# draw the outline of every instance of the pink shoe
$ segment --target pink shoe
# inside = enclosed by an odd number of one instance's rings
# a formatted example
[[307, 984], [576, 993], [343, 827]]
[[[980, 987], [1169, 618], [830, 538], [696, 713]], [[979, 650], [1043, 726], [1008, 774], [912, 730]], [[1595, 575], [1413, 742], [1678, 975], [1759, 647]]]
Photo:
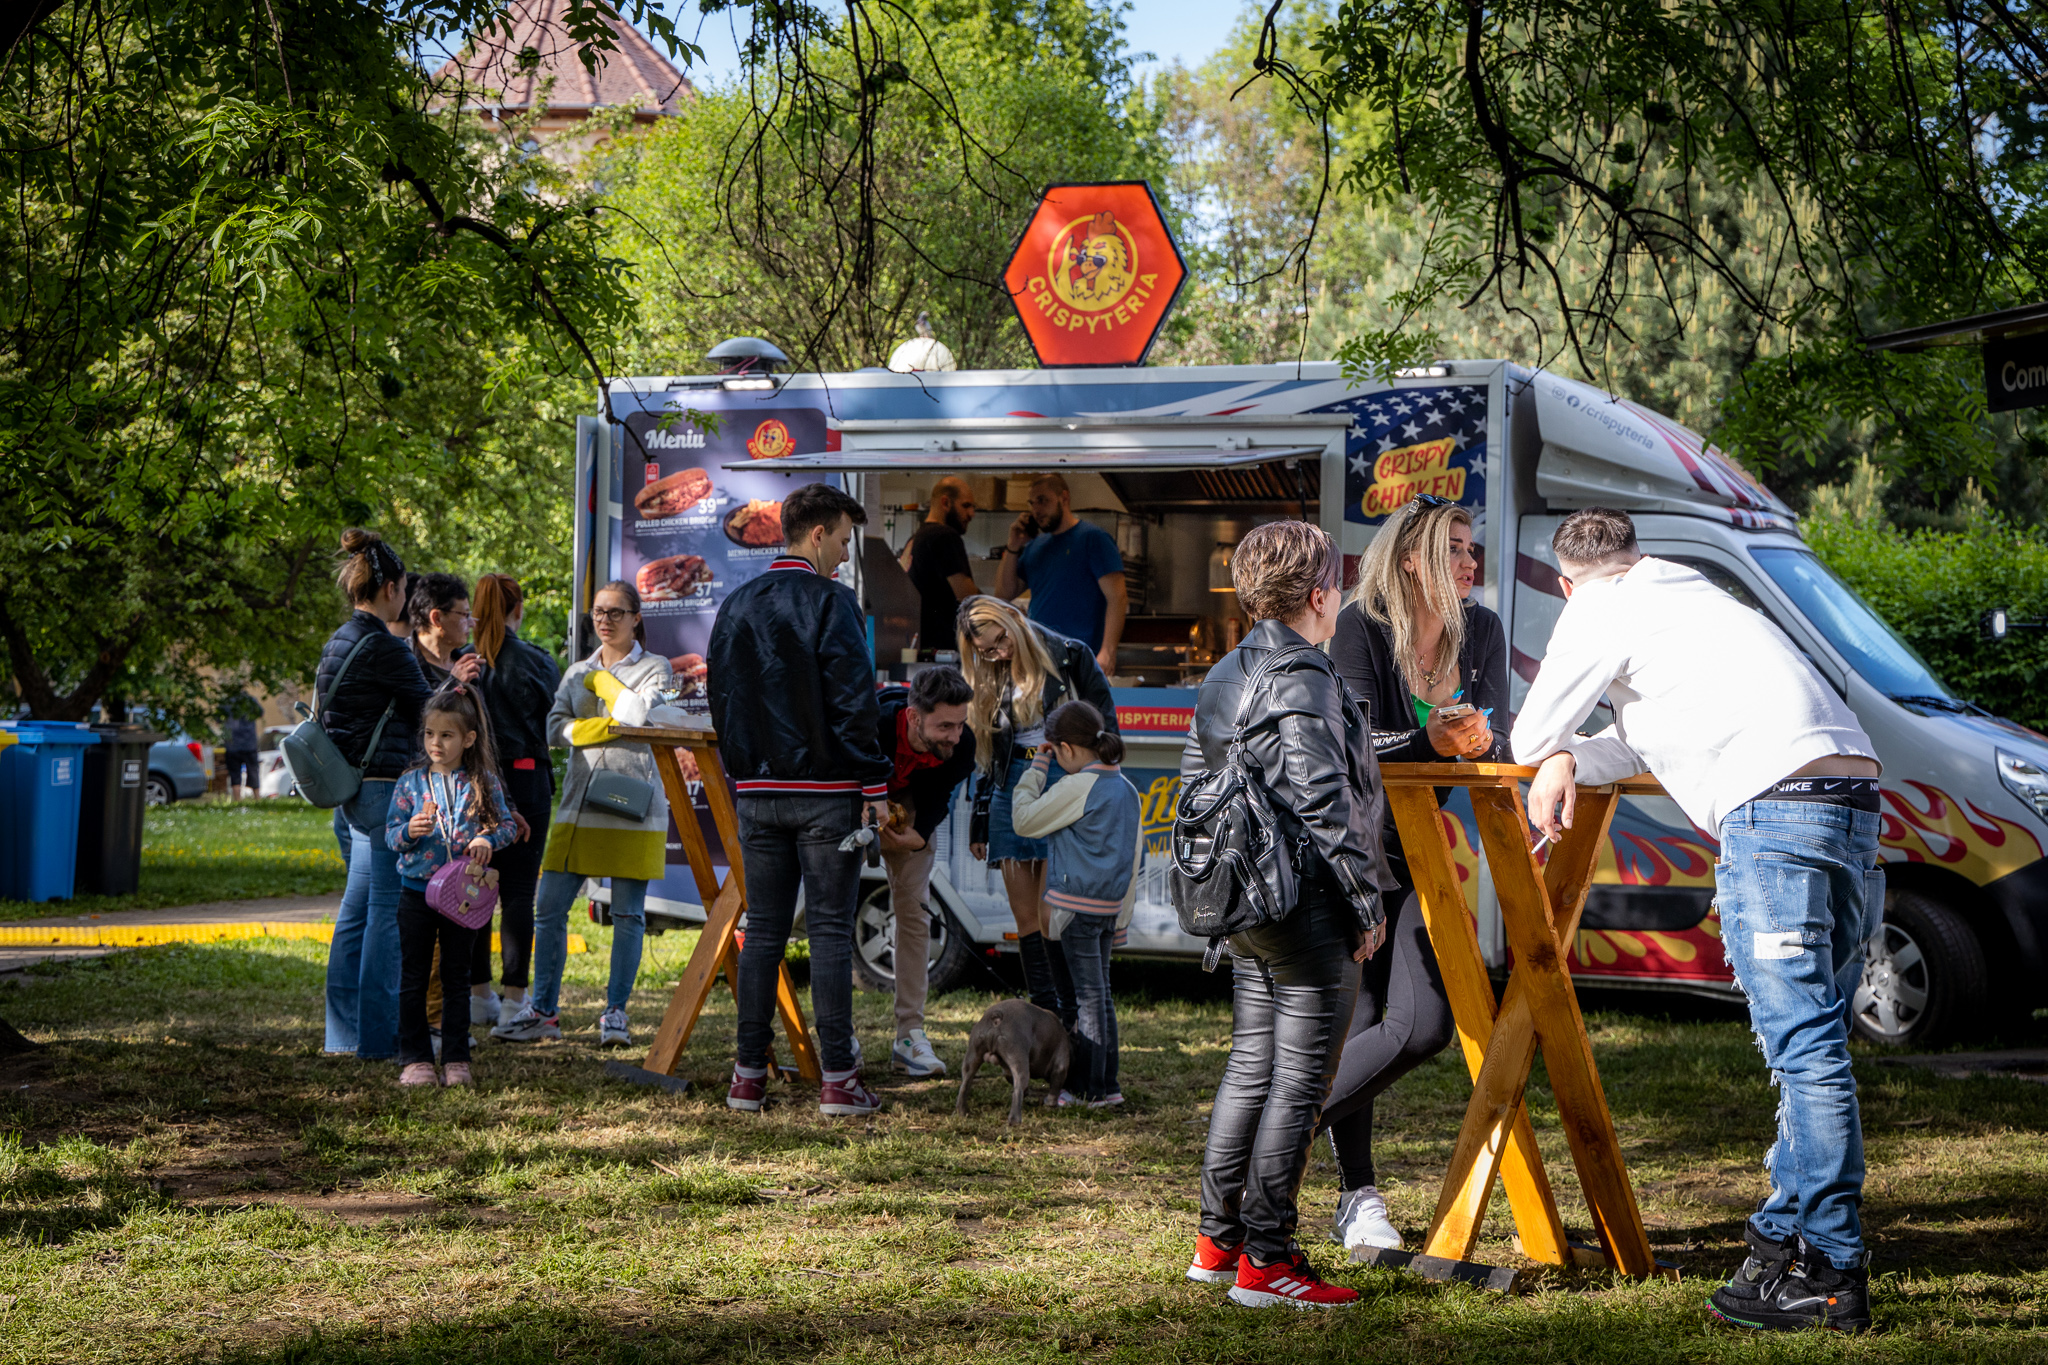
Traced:
[[471, 1066], [465, 1062], [448, 1063], [444, 1069], [445, 1077], [444, 1084], [450, 1087], [468, 1085], [472, 1083]]
[[430, 1062], [417, 1062], [406, 1065], [401, 1071], [398, 1083], [402, 1087], [433, 1086], [440, 1083], [434, 1065]]

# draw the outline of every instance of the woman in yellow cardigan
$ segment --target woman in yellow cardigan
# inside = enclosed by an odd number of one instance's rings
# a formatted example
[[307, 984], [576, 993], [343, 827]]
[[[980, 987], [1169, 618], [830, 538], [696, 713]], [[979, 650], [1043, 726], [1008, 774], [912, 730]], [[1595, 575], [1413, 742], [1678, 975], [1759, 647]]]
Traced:
[[[625, 1046], [631, 1043], [625, 1009], [640, 965], [647, 884], [665, 875], [668, 809], [651, 751], [645, 743], [607, 738], [612, 724], [640, 725], [674, 681], [668, 660], [645, 651], [640, 644], [640, 599], [633, 585], [614, 580], [596, 593], [591, 616], [601, 645], [593, 655], [571, 666], [564, 676], [546, 722], [550, 744], [572, 750], [560, 805], [549, 831], [535, 907], [535, 943], [532, 991], [521, 1011], [492, 1030], [492, 1036], [509, 1042], [560, 1038], [557, 1004], [566, 955], [568, 913], [586, 878], [611, 879], [612, 952], [606, 1009], [599, 1019], [600, 1044]], [[603, 799], [623, 795], [628, 808], [646, 798], [644, 814], [626, 813]]]

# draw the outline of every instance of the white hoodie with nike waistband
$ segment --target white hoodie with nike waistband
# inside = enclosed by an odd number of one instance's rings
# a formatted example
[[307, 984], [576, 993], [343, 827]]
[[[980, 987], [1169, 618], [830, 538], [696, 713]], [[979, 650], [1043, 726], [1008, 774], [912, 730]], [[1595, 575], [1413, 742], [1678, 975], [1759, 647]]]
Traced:
[[[1694, 823], [1717, 836], [1726, 815], [1810, 762], [1836, 754], [1877, 757], [1855, 715], [1779, 628], [1689, 568], [1648, 556], [1623, 573], [1577, 585], [1558, 620], [1539, 670], [1513, 723], [1512, 744], [1516, 763], [1534, 764], [1562, 750], [1575, 755], [1577, 782], [1595, 786], [1646, 771], [1653, 773]], [[1604, 693], [1615, 709], [1613, 727], [1591, 738], [1573, 733]]]

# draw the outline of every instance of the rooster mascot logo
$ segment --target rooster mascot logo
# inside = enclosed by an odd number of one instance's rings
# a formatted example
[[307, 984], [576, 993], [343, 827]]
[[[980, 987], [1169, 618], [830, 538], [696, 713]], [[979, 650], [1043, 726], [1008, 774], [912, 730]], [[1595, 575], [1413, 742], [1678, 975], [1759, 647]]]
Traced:
[[1084, 312], [1100, 312], [1115, 307], [1131, 290], [1137, 261], [1136, 243], [1130, 232], [1109, 211], [1104, 210], [1069, 223], [1054, 240], [1047, 264], [1053, 292], [1070, 308]]

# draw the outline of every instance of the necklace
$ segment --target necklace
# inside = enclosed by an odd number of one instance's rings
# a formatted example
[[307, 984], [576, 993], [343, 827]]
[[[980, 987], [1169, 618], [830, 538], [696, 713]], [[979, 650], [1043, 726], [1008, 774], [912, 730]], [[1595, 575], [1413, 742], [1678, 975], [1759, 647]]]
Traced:
[[1423, 668], [1419, 657], [1416, 661], [1418, 669], [1427, 687], [1433, 688], [1447, 670], [1442, 657], [1445, 640], [1440, 635], [1436, 652], [1437, 658], [1437, 667], [1433, 669]]

